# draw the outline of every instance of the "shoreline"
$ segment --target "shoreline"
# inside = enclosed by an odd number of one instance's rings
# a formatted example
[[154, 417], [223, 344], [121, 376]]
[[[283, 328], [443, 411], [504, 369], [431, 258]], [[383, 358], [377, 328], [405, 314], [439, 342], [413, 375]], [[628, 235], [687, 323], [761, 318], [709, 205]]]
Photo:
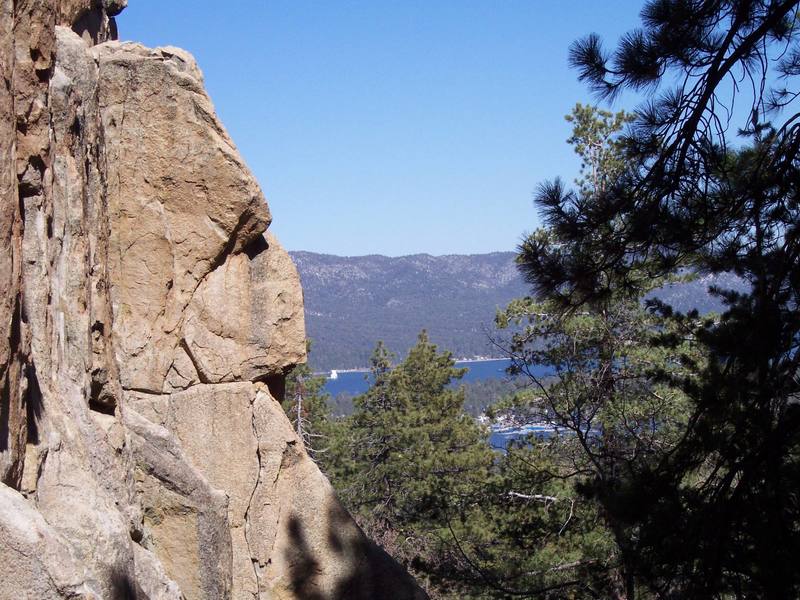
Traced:
[[[370, 371], [370, 368], [366, 367], [360, 367], [356, 368], [351, 368], [333, 369], [325, 371], [320, 371], [311, 373], [315, 376], [324, 376], [328, 379], [330, 379], [330, 375], [334, 370], [337, 374], [350, 373], [366, 373]], [[504, 361], [511, 360], [507, 357], [499, 357], [495, 358], [489, 357], [475, 357], [473, 358], [458, 358], [454, 360], [456, 366], [465, 363], [477, 363], [499, 361]]]

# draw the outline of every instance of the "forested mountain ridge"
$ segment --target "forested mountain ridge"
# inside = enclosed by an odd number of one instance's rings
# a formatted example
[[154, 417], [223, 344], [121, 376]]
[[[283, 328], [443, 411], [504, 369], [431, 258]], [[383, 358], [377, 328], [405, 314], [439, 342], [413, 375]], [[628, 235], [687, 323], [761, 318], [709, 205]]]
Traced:
[[[486, 254], [433, 256], [428, 254], [393, 257], [378, 255], [346, 257], [302, 251], [289, 252], [298, 269], [304, 291], [307, 335], [312, 341], [310, 364], [315, 371], [366, 366], [375, 343], [382, 339], [391, 350], [403, 356], [413, 345], [420, 330], [427, 329], [431, 340], [457, 357], [498, 356], [503, 355], [491, 342], [488, 336], [494, 332], [494, 319], [497, 308], [504, 308], [511, 300], [531, 293], [516, 267], [514, 252], [497, 252]], [[695, 307], [702, 312], [719, 309], [719, 301], [708, 294], [708, 285], [738, 288], [742, 282], [730, 275], [700, 277], [695, 281], [669, 286], [654, 294], [682, 311]]]
[[495, 310], [527, 292], [527, 288], [517, 272], [512, 251], [486, 254], [434, 256], [423, 254], [400, 257], [372, 256], [344, 257], [300, 251], [290, 253], [299, 271], [305, 295], [307, 335], [313, 342], [310, 359], [313, 369], [349, 368], [365, 366], [376, 342], [381, 339], [395, 352], [403, 353], [413, 345], [420, 330], [427, 329], [432, 341], [450, 350], [457, 356], [496, 355], [485, 332], [492, 330]]

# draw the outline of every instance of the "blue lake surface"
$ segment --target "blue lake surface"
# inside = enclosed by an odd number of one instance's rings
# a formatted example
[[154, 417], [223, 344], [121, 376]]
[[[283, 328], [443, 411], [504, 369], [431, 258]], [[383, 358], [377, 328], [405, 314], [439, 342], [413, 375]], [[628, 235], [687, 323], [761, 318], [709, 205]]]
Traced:
[[[510, 359], [494, 359], [490, 360], [466, 361], [457, 362], [456, 367], [468, 369], [463, 378], [457, 382], [471, 382], [490, 379], [498, 379], [506, 377], [506, 370], [510, 364]], [[344, 392], [354, 396], [366, 392], [372, 382], [369, 372], [359, 371], [337, 372], [336, 379], [328, 378], [323, 389], [334, 396]], [[533, 369], [534, 374], [541, 375], [546, 375], [550, 369], [543, 367]]]
[[493, 429], [489, 437], [489, 443], [491, 447], [497, 450], [504, 450], [511, 441], [521, 439], [533, 434], [538, 438], [548, 438], [556, 432], [556, 428], [550, 425], [538, 424], [532, 424], [519, 427], [512, 427], [501, 429]]
[[[490, 360], [466, 361], [455, 362], [458, 368], [467, 368], [465, 375], [454, 384], [492, 379], [501, 379], [507, 377], [506, 369], [510, 366], [510, 359], [494, 359]], [[333, 396], [344, 393], [354, 396], [361, 394], [367, 391], [372, 382], [371, 374], [367, 371], [338, 371], [335, 379], [328, 377], [324, 386], [324, 390]], [[491, 447], [502, 452], [512, 440], [522, 438], [531, 433], [546, 438], [553, 434], [554, 429], [546, 425], [526, 425], [521, 427], [492, 430], [488, 441]], [[546, 376], [554, 371], [549, 367], [535, 367], [530, 369], [535, 376]]]

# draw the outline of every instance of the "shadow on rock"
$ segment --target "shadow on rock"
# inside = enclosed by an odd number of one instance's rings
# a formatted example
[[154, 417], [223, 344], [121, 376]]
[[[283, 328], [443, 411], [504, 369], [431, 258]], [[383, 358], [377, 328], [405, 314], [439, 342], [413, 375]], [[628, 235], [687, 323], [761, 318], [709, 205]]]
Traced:
[[137, 588], [127, 573], [117, 571], [112, 574], [110, 578], [112, 598], [115, 600], [137, 600], [141, 597], [137, 592]]
[[[383, 550], [363, 535], [347, 512], [335, 500], [327, 506], [327, 529], [324, 548], [313, 548], [305, 527], [298, 515], [292, 515], [287, 524], [290, 540], [289, 548], [284, 552], [290, 571], [291, 589], [299, 600], [421, 600], [427, 598], [408, 573]], [[350, 566], [341, 578], [334, 581], [326, 580], [323, 564], [327, 560]]]

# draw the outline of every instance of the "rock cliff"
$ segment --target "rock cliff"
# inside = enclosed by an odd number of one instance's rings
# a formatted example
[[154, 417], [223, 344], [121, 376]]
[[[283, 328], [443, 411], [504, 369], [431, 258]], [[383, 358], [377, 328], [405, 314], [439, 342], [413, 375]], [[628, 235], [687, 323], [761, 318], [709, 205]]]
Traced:
[[292, 261], [268, 230], [271, 218], [262, 193], [215, 114], [194, 59], [180, 49], [117, 43], [115, 19], [126, 0], [0, 0], [0, 318], [3, 324], [0, 369], [0, 598], [303, 599], [424, 598], [412, 580], [357, 528], [293, 432], [279, 404], [286, 369], [305, 360], [302, 290]]

